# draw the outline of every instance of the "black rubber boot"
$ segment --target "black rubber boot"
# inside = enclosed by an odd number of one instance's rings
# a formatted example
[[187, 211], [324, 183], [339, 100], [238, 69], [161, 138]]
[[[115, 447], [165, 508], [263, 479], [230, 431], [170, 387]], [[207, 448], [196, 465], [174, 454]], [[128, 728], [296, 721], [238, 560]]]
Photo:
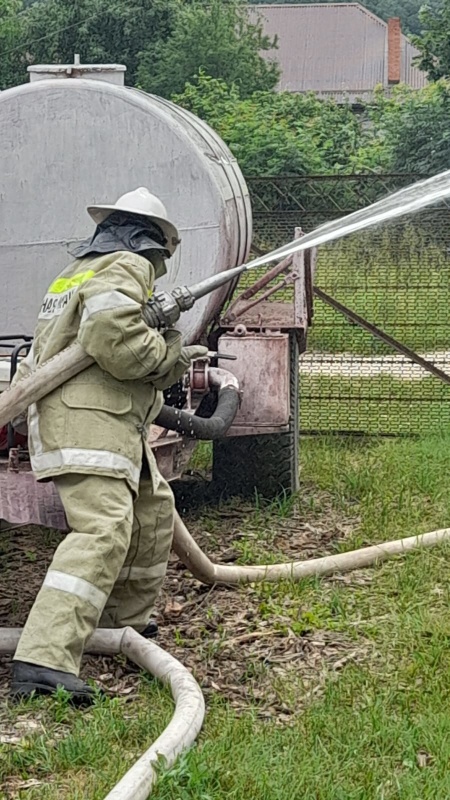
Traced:
[[71, 702], [77, 706], [89, 705], [93, 703], [96, 694], [94, 690], [80, 679], [76, 675], [21, 661], [14, 661], [12, 669], [11, 694], [12, 698], [17, 701], [30, 697], [33, 692], [37, 695], [53, 695], [60, 686], [71, 694]]
[[150, 621], [144, 631], [140, 632], [140, 635], [147, 639], [153, 639], [157, 638], [158, 634], [158, 624], [154, 620], [150, 620]]

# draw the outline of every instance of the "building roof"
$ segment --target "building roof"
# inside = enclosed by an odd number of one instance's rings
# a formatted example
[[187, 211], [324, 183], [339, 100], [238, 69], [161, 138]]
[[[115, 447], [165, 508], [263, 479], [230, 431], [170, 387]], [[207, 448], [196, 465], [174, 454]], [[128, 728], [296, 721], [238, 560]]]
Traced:
[[[259, 13], [266, 34], [278, 37], [278, 48], [268, 52], [263, 56], [278, 60], [281, 70], [279, 89], [294, 92], [312, 91], [322, 96], [331, 96], [338, 100], [348, 100], [353, 103], [370, 97], [375, 87], [380, 84], [388, 86], [387, 40], [388, 24], [357, 3], [304, 4], [300, 5], [286, 4], [258, 5], [250, 6], [250, 14]], [[401, 34], [401, 82], [420, 89], [427, 83], [426, 75], [411, 63], [418, 52], [405, 35]]]

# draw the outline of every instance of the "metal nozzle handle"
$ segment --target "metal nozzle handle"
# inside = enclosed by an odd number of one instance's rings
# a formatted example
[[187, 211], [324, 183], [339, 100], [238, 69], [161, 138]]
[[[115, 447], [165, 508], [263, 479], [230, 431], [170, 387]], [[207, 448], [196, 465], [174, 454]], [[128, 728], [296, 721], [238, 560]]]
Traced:
[[218, 352], [214, 351], [209, 351], [208, 354], [207, 354], [209, 358], [214, 358], [222, 360], [237, 360], [237, 356], [236, 355], [228, 354], [222, 354]]

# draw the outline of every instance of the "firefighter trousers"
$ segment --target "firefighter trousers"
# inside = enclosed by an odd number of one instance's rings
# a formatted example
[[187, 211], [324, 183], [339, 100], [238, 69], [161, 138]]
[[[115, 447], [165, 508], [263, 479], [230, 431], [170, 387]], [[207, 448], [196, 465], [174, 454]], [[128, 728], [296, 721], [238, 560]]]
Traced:
[[55, 479], [71, 531], [58, 547], [25, 626], [15, 655], [15, 659], [78, 675], [86, 641], [97, 627], [121, 627], [129, 625], [140, 631], [146, 627], [165, 576], [173, 536], [174, 503], [172, 491], [161, 475], [141, 479], [138, 497], [134, 496], [125, 480], [94, 475], [66, 474]]

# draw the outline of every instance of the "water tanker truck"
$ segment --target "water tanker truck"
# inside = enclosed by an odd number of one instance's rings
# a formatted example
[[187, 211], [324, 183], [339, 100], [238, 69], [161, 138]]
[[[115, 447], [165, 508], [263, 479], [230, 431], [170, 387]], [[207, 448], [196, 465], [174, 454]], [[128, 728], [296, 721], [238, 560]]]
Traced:
[[[30, 66], [28, 83], [0, 93], [0, 263], [1, 299], [0, 340], [0, 391], [7, 387], [19, 360], [29, 348], [40, 304], [51, 281], [70, 260], [67, 247], [85, 239], [92, 229], [86, 206], [113, 200], [133, 188], [144, 185], [161, 198], [180, 231], [181, 243], [168, 265], [168, 275], [156, 288], [164, 300], [177, 287], [202, 285], [206, 279], [239, 266], [249, 258], [252, 242], [252, 216], [248, 189], [235, 158], [216, 133], [193, 114], [165, 100], [124, 86], [125, 67], [118, 65], [81, 65], [76, 57], [74, 65]], [[213, 480], [222, 494], [261, 494], [267, 496], [296, 490], [298, 478], [298, 357], [305, 347], [307, 327], [311, 320], [313, 253], [306, 250], [272, 269], [259, 271], [252, 283], [239, 290], [235, 279], [201, 297], [175, 322], [186, 343], [208, 343], [210, 359], [195, 363], [185, 381], [166, 392], [164, 413], [151, 430], [151, 441], [161, 471], [170, 481], [182, 475], [197, 437], [213, 439]], [[0, 520], [53, 524], [51, 487], [35, 485], [27, 460], [26, 441], [7, 424], [0, 428]], [[233, 409], [233, 419], [217, 418], [217, 394], [232, 385], [240, 397]]]

